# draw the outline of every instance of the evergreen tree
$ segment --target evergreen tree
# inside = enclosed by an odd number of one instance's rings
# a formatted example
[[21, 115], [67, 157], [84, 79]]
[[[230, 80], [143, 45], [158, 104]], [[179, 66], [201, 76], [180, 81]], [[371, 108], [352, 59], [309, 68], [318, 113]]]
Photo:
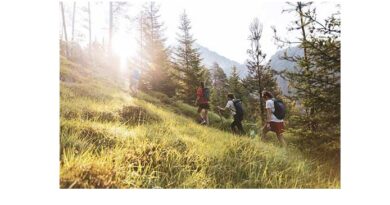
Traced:
[[170, 70], [172, 66], [169, 57], [169, 50], [165, 46], [165, 39], [163, 35], [163, 23], [160, 22], [159, 7], [153, 2], [149, 2], [143, 6], [143, 10], [139, 16], [139, 28], [140, 34], [139, 45], [140, 49], [139, 53], [140, 57], [139, 66], [142, 71], [140, 78], [141, 83], [140, 88], [143, 90], [152, 90], [164, 93], [169, 96], [173, 96], [175, 92], [175, 86], [172, 81], [170, 75]]
[[[215, 62], [212, 67], [211, 73], [212, 79], [211, 81], [212, 85], [212, 90], [211, 94], [210, 99], [212, 106], [212, 107], [221, 106], [225, 106], [226, 104], [227, 99], [227, 95], [229, 91], [229, 86], [227, 77], [222, 68]], [[229, 113], [225, 113], [227, 117]]]
[[[318, 21], [316, 15], [316, 9], [311, 9], [311, 2], [307, 3], [296, 2], [296, 4], [288, 3], [292, 8], [286, 11], [298, 13], [298, 19], [294, 23], [294, 27], [289, 30], [300, 30], [302, 37], [298, 39], [299, 46], [304, 50], [304, 56], [288, 56], [285, 54], [284, 59], [292, 61], [298, 65], [295, 72], [286, 72], [285, 75], [294, 91], [292, 98], [299, 103], [304, 114], [298, 114], [293, 118], [297, 129], [304, 130], [299, 134], [306, 136], [315, 137], [323, 141], [339, 143], [340, 127], [340, 32], [340, 21], [339, 12], [332, 15], [323, 22]], [[276, 37], [277, 41], [291, 45], [292, 42]]]
[[191, 26], [190, 20], [184, 10], [184, 12], [180, 17], [180, 25], [179, 27], [180, 33], [178, 33], [178, 45], [175, 50], [174, 66], [175, 72], [174, 70], [173, 75], [178, 83], [177, 92], [178, 97], [188, 103], [193, 102], [196, 97], [196, 89], [204, 79], [206, 70], [201, 64], [200, 54], [197, 48], [194, 47], [195, 40], [190, 32]]
[[[262, 36], [262, 25], [256, 17], [252, 22], [250, 26], [250, 32], [249, 39], [251, 43], [251, 48], [247, 51], [249, 58], [247, 61], [248, 75], [246, 79], [246, 87], [250, 92], [253, 97], [257, 98], [259, 103], [258, 105], [260, 118], [263, 124], [265, 121], [266, 116], [265, 109], [265, 102], [261, 95], [262, 91], [267, 90], [275, 93], [276, 89], [276, 81], [270, 69], [269, 65], [264, 65], [263, 62], [265, 60], [266, 54], [262, 52], [260, 44], [260, 40]], [[254, 106], [257, 107], [255, 103]]]
[[243, 100], [244, 94], [244, 88], [241, 80], [239, 76], [239, 74], [236, 67], [234, 66], [233, 65], [231, 75], [228, 80], [229, 88], [229, 92], [234, 94], [235, 97], [239, 99]]
[[[247, 117], [250, 121], [257, 121], [259, 117], [261, 118], [262, 114], [261, 109], [260, 98], [259, 85], [258, 77], [256, 73], [250, 73], [242, 80], [243, 90], [243, 96], [245, 96], [245, 103], [248, 108], [252, 108], [250, 113], [249, 111]], [[281, 92], [278, 86], [274, 75], [268, 63], [264, 67], [261, 84], [263, 90], [271, 91], [274, 95], [276, 97], [281, 95]], [[260, 109], [255, 109], [259, 107]]]

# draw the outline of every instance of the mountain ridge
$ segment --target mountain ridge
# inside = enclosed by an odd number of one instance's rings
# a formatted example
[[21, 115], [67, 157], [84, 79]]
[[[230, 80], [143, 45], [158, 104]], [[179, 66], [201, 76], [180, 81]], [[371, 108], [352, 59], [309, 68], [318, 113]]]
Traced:
[[212, 68], [214, 62], [218, 63], [219, 65], [224, 71], [227, 76], [231, 76], [232, 67], [235, 66], [237, 69], [240, 77], [242, 78], [246, 76], [247, 72], [245, 64], [242, 64], [228, 58], [204, 46], [199, 44], [195, 44], [195, 47], [198, 48], [201, 55], [202, 61], [205, 65], [206, 67], [211, 68]]
[[[302, 49], [298, 47], [287, 47], [289, 48], [282, 49], [277, 51], [270, 59], [270, 68], [278, 72], [285, 70], [288, 71], [292, 71], [297, 68], [296, 67], [296, 63], [283, 59], [282, 58], [286, 52], [287, 56], [295, 56], [300, 57], [298, 56], [303, 56], [303, 49]], [[281, 89], [282, 93], [285, 95], [290, 95], [289, 89], [289, 85], [287, 80], [282, 78], [281, 76], [276, 76], [276, 79], [277, 83]]]

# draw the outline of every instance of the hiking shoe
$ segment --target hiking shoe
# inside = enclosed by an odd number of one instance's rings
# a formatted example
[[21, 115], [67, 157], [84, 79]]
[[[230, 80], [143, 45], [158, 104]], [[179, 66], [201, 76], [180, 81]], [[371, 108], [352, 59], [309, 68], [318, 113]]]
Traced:
[[199, 124], [204, 125], [208, 123], [204, 120]]

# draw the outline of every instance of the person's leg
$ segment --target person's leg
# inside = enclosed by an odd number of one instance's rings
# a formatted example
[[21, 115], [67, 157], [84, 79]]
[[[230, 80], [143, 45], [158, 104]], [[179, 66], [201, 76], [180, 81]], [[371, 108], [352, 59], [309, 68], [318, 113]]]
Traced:
[[136, 82], [135, 81], [133, 88], [134, 86], [133, 90], [134, 88], [134, 92], [136, 96], [138, 93], [138, 85], [139, 83], [137, 79]]
[[208, 111], [208, 109], [205, 109], [205, 116], [206, 124], [209, 125]]
[[203, 110], [201, 106], [199, 106], [198, 109], [199, 118], [201, 118], [199, 120], [201, 124], [203, 121], [204, 121], [202, 112]]
[[133, 85], [132, 81], [130, 81], [129, 86], [130, 95], [131, 94], [133, 94]]
[[262, 133], [261, 138], [262, 141], [265, 141], [266, 139], [266, 135], [270, 130], [269, 126], [266, 124], [265, 124], [262, 129], [260, 133]]
[[201, 110], [201, 115], [203, 122], [201, 123], [207, 123], [206, 118], [206, 113], [205, 115], [206, 111], [204, 108]]
[[286, 147], [287, 145], [285, 141], [282, 133], [277, 133], [277, 137], [279, 141], [283, 147]]
[[245, 134], [245, 132], [242, 125], [241, 121], [243, 120], [239, 119], [237, 122], [237, 126], [239, 131], [240, 131], [241, 134]]
[[284, 138], [283, 134], [284, 130], [284, 123], [282, 122], [277, 122], [279, 123], [274, 123], [276, 124], [275, 126], [275, 130], [277, 137], [279, 141], [283, 147], [286, 147], [287, 145]]
[[236, 128], [236, 121], [235, 118], [231, 124], [231, 129], [234, 134], [236, 133], [235, 126]]

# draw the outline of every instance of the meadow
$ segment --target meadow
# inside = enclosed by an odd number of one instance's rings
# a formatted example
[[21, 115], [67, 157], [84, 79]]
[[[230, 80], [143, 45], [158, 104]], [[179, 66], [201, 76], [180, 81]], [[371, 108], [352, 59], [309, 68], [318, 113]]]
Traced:
[[270, 134], [268, 142], [262, 142], [257, 134], [255, 125], [244, 122], [245, 130], [252, 130], [252, 134], [244, 136], [233, 135], [229, 131], [229, 119], [222, 118], [215, 113], [210, 113], [210, 126], [199, 125], [195, 120], [197, 108], [168, 97], [160, 93], [146, 93], [142, 92], [132, 95], [125, 88], [92, 67], [84, 67], [61, 57], [60, 62], [60, 125], [59, 141], [60, 145], [60, 188], [67, 188], [340, 188], [340, 174], [338, 169], [328, 163], [324, 163], [302, 153], [292, 142], [298, 137], [286, 132], [285, 137], [289, 146], [285, 148], [280, 147], [274, 135]]

